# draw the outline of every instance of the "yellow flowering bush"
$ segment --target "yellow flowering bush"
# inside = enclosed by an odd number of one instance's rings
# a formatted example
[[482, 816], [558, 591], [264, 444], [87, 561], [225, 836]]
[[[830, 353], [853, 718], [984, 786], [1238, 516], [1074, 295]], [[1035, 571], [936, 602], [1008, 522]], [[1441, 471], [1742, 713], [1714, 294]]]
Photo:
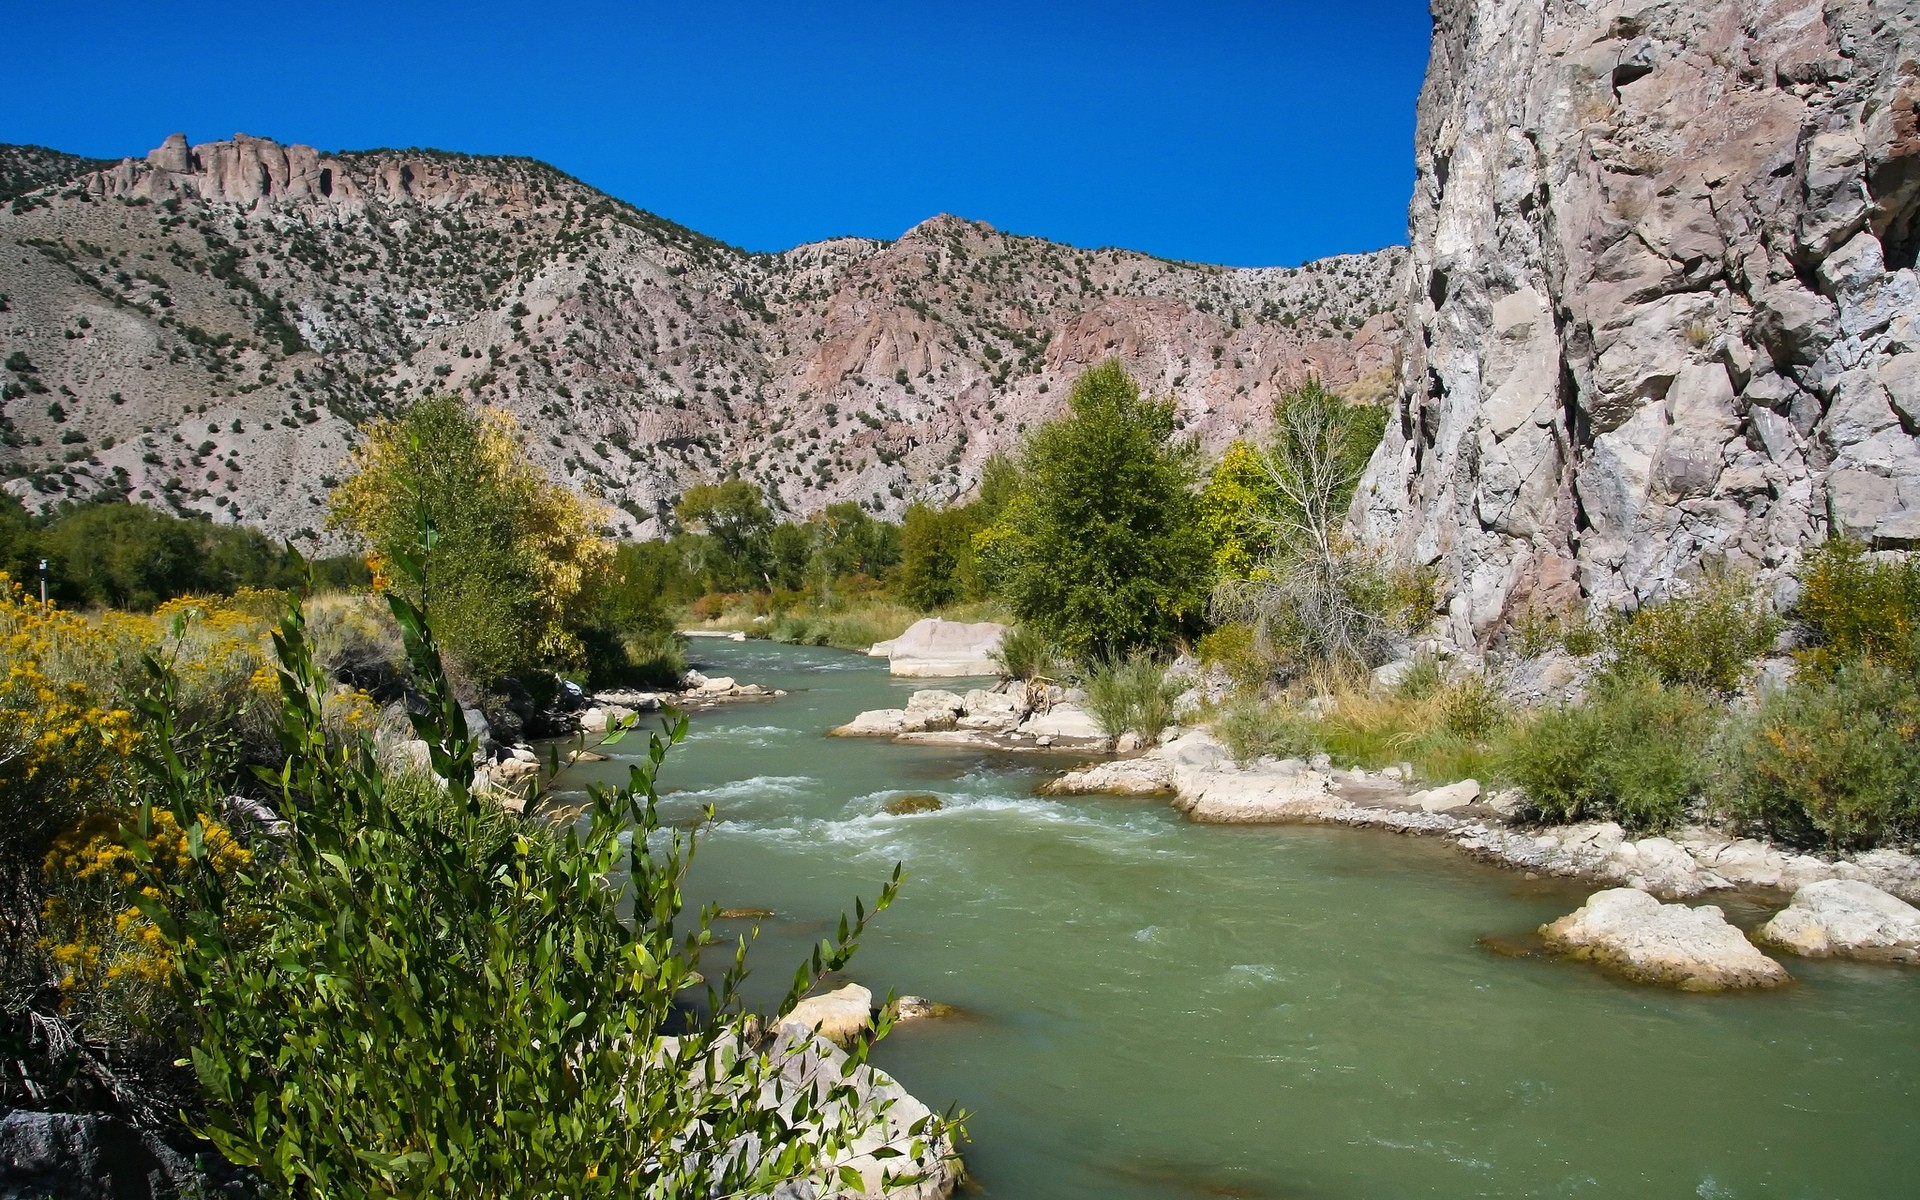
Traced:
[[[129, 1018], [158, 1015], [170, 1005], [174, 959], [166, 940], [138, 906], [140, 898], [164, 901], [171, 885], [181, 882], [193, 863], [186, 836], [171, 811], [153, 811], [143, 830], [137, 812], [114, 806], [95, 810], [55, 839], [41, 867], [49, 895], [42, 909], [42, 947], [48, 954], [66, 1011], [86, 1016], [95, 1033], [123, 1031]], [[250, 863], [253, 855], [217, 823], [207, 822], [202, 832], [209, 867], [226, 879]], [[136, 839], [145, 845], [148, 857], [144, 864], [131, 843]]]

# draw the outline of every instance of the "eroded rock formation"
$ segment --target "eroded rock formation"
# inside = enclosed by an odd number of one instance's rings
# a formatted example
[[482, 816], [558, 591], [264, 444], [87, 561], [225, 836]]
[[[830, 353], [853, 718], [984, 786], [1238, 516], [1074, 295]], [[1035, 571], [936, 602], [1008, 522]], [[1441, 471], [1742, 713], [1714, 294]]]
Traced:
[[1831, 529], [1898, 546], [1920, 538], [1920, 292], [1913, 267], [1920, 240], [1920, 9], [1894, 0], [1674, 0], [1658, 3], [1543, 3], [1538, 0], [1434, 0], [1435, 36], [1418, 114], [1416, 187], [1410, 210], [1411, 253], [1398, 412], [1355, 505], [1365, 536], [1441, 566], [1450, 584], [1449, 633], [1462, 644], [1484, 642], [1523, 605], [1628, 607], [1664, 594], [1701, 565], [1718, 563], [1782, 580], [1804, 547]]

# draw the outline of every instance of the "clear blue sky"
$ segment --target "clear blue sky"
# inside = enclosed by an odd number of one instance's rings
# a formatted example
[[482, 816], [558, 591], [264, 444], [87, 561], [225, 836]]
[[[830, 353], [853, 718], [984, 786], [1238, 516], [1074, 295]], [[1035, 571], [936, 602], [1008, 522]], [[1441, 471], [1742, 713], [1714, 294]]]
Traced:
[[946, 3], [591, 2], [427, 4], [406, 0], [247, 4], [3, 0], [8, 63], [0, 138], [109, 158], [142, 153], [176, 129], [198, 143], [244, 132], [333, 149], [410, 145], [538, 157], [633, 203], [733, 243], [764, 251], [843, 233], [891, 238], [938, 211], [1084, 246], [1118, 245], [1178, 258], [1243, 265], [1281, 265], [1403, 241], [1412, 173], [1413, 113], [1431, 26], [1423, 0], [1139, 0]]

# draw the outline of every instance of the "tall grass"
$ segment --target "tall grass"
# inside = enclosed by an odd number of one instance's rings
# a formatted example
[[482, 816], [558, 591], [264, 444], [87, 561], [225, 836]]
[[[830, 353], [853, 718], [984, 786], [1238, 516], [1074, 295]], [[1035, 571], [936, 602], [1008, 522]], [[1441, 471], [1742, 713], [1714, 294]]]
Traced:
[[1414, 688], [1377, 694], [1356, 678], [1337, 677], [1321, 682], [1317, 714], [1294, 698], [1283, 696], [1267, 702], [1245, 696], [1229, 704], [1216, 719], [1214, 730], [1239, 762], [1267, 755], [1297, 758], [1324, 751], [1338, 766], [1376, 769], [1410, 762], [1417, 777], [1432, 782], [1491, 777], [1495, 740], [1512, 719], [1494, 686], [1480, 674], [1471, 674], [1449, 682], [1418, 681]]
[[1130, 731], [1151, 742], [1174, 721], [1174, 704], [1182, 689], [1178, 683], [1168, 679], [1165, 665], [1142, 653], [1123, 659], [1111, 659], [1098, 662], [1085, 671], [1083, 686], [1087, 696], [1087, 709], [1111, 738]]

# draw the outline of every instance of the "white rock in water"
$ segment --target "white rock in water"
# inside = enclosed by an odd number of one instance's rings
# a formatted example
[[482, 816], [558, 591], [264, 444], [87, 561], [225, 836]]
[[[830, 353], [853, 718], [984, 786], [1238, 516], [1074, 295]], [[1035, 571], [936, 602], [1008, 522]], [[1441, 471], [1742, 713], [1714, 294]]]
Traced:
[[731, 691], [736, 685], [735, 678], [722, 676], [705, 679], [699, 686], [699, 690], [704, 693], [715, 694]]
[[1455, 783], [1414, 793], [1408, 799], [1408, 803], [1415, 805], [1428, 812], [1442, 812], [1466, 806], [1476, 801], [1481, 795], [1481, 784], [1475, 779], [1466, 779]]
[[999, 649], [1007, 631], [1006, 626], [994, 622], [968, 623], [950, 622], [934, 618], [926, 618], [917, 622], [890, 644], [890, 674], [902, 677], [956, 677], [996, 675], [1000, 669], [992, 656]]
[[870, 657], [890, 657], [894, 644], [893, 639], [874, 643], [865, 653]]
[[1834, 879], [1809, 884], [1795, 892], [1790, 905], [1772, 918], [1756, 935], [1765, 944], [1808, 957], [1841, 957], [1920, 964], [1920, 909], [1862, 881]]
[[1072, 705], [1063, 703], [1054, 705], [1049, 711], [1035, 714], [1019, 728], [1021, 732], [1034, 737], [1104, 740], [1105, 732], [1091, 715], [1084, 710]]
[[1542, 927], [1540, 933], [1550, 948], [1610, 968], [1629, 978], [1694, 991], [1711, 991], [1778, 986], [1791, 980], [1785, 969], [1754, 947], [1738, 929], [1727, 923], [1721, 910], [1711, 905], [1692, 908], [1679, 904], [1665, 904], [1638, 889], [1620, 888], [1595, 893], [1580, 910]]
[[777, 1021], [776, 1026], [798, 1026], [844, 1048], [872, 1026], [872, 995], [869, 989], [857, 984], [849, 984], [832, 992], [802, 1000], [792, 1010]]

